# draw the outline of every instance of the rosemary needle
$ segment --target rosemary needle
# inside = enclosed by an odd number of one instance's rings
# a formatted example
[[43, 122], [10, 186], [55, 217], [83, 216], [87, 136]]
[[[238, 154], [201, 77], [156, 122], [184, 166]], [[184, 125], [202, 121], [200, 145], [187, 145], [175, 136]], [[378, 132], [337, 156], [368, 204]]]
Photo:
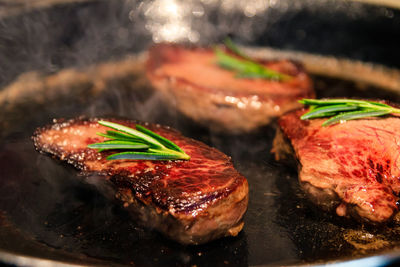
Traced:
[[248, 78], [250, 79], [259, 78], [280, 81], [284, 81], [288, 80], [292, 78], [292, 76], [278, 72], [274, 70], [268, 68], [263, 65], [256, 62], [244, 53], [243, 53], [229, 38], [225, 40], [225, 46], [230, 50], [233, 55], [229, 54], [225, 52], [220, 48], [216, 48], [215, 51], [217, 59], [217, 64], [223, 68], [230, 70], [235, 72], [237, 78]]
[[123, 125], [107, 121], [98, 121], [99, 124], [110, 128], [114, 130], [109, 130], [105, 133], [97, 133], [97, 135], [108, 138], [105, 142], [89, 144], [88, 147], [94, 149], [98, 149], [99, 152], [107, 150], [127, 150], [123, 152], [113, 154], [107, 157], [108, 160], [124, 159], [137, 160], [175, 160], [180, 159], [189, 160], [190, 156], [185, 153], [181, 148], [171, 141], [140, 125], [136, 125], [136, 129], [131, 128]]
[[310, 111], [301, 116], [301, 120], [326, 117], [331, 117], [321, 125], [326, 126], [350, 120], [360, 119], [370, 117], [375, 117], [382, 116], [394, 113], [400, 113], [400, 109], [391, 106], [380, 102], [362, 100], [344, 99], [303, 99], [298, 102], [310, 106]]

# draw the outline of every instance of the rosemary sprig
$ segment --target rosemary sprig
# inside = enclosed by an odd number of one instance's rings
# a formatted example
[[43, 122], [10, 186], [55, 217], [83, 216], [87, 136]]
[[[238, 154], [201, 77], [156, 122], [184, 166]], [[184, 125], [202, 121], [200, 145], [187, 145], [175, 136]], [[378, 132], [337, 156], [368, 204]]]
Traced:
[[99, 124], [113, 129], [118, 131], [109, 130], [105, 133], [97, 133], [97, 135], [110, 139], [100, 143], [89, 144], [88, 147], [94, 149], [98, 149], [99, 152], [107, 150], [128, 150], [123, 152], [113, 154], [107, 157], [107, 160], [125, 159], [138, 160], [175, 160], [180, 159], [189, 160], [190, 156], [185, 153], [179, 146], [167, 139], [140, 125], [136, 125], [136, 130], [116, 123], [105, 121], [98, 121]]
[[310, 111], [301, 116], [301, 120], [326, 117], [331, 117], [322, 124], [322, 126], [326, 126], [350, 120], [360, 119], [368, 117], [376, 117], [396, 113], [400, 113], [400, 109], [391, 106], [383, 103], [370, 101], [347, 99], [323, 99], [319, 100], [313, 99], [303, 99], [298, 102], [310, 106]]
[[252, 61], [252, 59], [238, 48], [236, 45], [230, 38], [226, 38], [224, 42], [224, 45], [233, 53], [242, 58], [247, 60]]
[[236, 72], [236, 78], [248, 78], [250, 79], [255, 78], [269, 79], [267, 80], [285, 81], [292, 78], [292, 76], [284, 74], [268, 68], [263, 65], [258, 63], [253, 60], [239, 49], [230, 39], [226, 39], [225, 45], [235, 56], [229, 54], [225, 52], [220, 48], [216, 48], [215, 51], [217, 58], [217, 64], [223, 68]]

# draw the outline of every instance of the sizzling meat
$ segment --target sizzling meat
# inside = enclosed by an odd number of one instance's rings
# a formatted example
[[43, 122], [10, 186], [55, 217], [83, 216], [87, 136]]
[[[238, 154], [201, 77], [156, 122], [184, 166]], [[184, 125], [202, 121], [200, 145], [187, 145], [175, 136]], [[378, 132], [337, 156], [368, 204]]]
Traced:
[[298, 100], [304, 98], [312, 98], [314, 94], [311, 81], [300, 65], [288, 60], [265, 61], [261, 63], [270, 68], [295, 77], [287, 81], [283, 82], [260, 79], [237, 79], [234, 72], [223, 69], [216, 64], [215, 52], [211, 49], [195, 48], [186, 48], [182, 46], [169, 44], [161, 44], [150, 48], [147, 66], [147, 74], [154, 87], [160, 90], [169, 102], [174, 104], [183, 114], [216, 130], [227, 130], [235, 132], [251, 131], [258, 127], [268, 124], [271, 120], [289, 110], [299, 107]]
[[338, 216], [351, 216], [372, 223], [381, 223], [389, 220], [398, 212], [397, 202], [400, 190], [400, 117], [394, 117], [356, 120], [327, 127], [320, 126], [325, 119], [300, 120], [300, 116], [306, 112], [302, 109], [288, 113], [279, 119], [279, 123], [283, 136], [278, 134], [274, 142], [274, 148], [278, 158], [282, 156], [282, 152], [288, 151], [284, 144], [281, 137], [285, 137], [289, 139], [296, 156], [300, 164], [299, 169], [299, 179], [303, 188], [313, 201], [326, 209], [335, 208]]
[[[103, 137], [98, 136], [95, 132], [104, 132], [109, 129], [98, 124], [97, 119], [85, 120], [78, 119], [64, 122], [58, 122], [37, 130], [33, 137], [36, 148], [40, 151], [49, 153], [75, 166], [85, 174], [98, 173], [104, 176], [104, 180], [112, 183], [116, 190], [116, 196], [131, 213], [149, 227], [153, 227], [167, 236], [184, 244], [200, 244], [224, 236], [235, 236], [239, 233], [243, 226], [242, 218], [247, 208], [248, 198], [248, 187], [247, 180], [235, 170], [229, 157], [221, 152], [202, 143], [183, 136], [178, 132], [170, 128], [146, 123], [146, 127], [176, 143], [192, 158], [188, 161], [177, 160], [173, 161], [118, 160], [109, 161], [105, 159], [109, 152], [100, 152], [87, 148], [88, 144], [104, 141]], [[110, 120], [134, 128], [135, 121]]]

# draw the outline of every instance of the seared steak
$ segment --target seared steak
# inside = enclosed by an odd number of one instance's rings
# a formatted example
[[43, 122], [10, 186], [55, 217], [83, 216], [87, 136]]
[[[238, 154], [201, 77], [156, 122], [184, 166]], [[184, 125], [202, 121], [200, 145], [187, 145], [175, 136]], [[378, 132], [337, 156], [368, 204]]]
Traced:
[[285, 152], [289, 151], [287, 146], [282, 142], [284, 138], [288, 139], [299, 162], [299, 177], [300, 183], [305, 191], [313, 201], [324, 208], [329, 209], [335, 208], [338, 216], [351, 216], [372, 223], [380, 223], [390, 220], [398, 211], [397, 202], [400, 190], [400, 118], [394, 116], [382, 118], [355, 120], [326, 127], [320, 126], [325, 119], [301, 120], [300, 116], [308, 110], [302, 109], [287, 113], [278, 120], [281, 131], [274, 140], [274, 149], [278, 158], [282, 157]]
[[[51, 154], [75, 166], [85, 174], [99, 174], [104, 176], [104, 180], [113, 185], [116, 191], [115, 195], [132, 214], [148, 227], [153, 227], [170, 238], [184, 244], [200, 244], [224, 236], [235, 236], [239, 233], [243, 226], [242, 218], [247, 208], [248, 198], [248, 187], [247, 180], [235, 170], [229, 157], [219, 151], [200, 142], [183, 136], [177, 131], [170, 128], [152, 124], [143, 124], [148, 128], [174, 142], [184, 150], [192, 158], [187, 161], [181, 160], [167, 161], [125, 160], [106, 160], [106, 156], [114, 152], [100, 152], [86, 147], [89, 144], [106, 140], [95, 133], [104, 132], [109, 128], [97, 124], [97, 119], [84, 120], [79, 119], [56, 123], [36, 130], [33, 139], [37, 150]], [[110, 120], [114, 122], [135, 128], [136, 121]]]
[[235, 73], [220, 67], [216, 64], [216, 57], [213, 49], [197, 48], [187, 48], [181, 45], [165, 44], [153, 46], [149, 51], [147, 66], [147, 75], [153, 86], [161, 91], [169, 103], [173, 103], [180, 112], [193, 119], [215, 130], [227, 130], [235, 132], [250, 131], [267, 124], [274, 118], [289, 110], [299, 107], [298, 99], [315, 97], [311, 81], [300, 65], [288, 60], [264, 61], [260, 63], [271, 69], [294, 76], [291, 80], [281, 82], [262, 79], [252, 79], [236, 78]]

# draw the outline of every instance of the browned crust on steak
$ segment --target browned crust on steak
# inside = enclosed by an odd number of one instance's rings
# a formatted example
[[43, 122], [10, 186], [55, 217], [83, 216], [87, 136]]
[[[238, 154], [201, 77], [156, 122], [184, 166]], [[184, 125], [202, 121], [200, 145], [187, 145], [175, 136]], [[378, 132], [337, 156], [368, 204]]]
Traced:
[[[198, 141], [182, 136], [179, 132], [168, 127], [152, 124], [142, 124], [179, 145], [192, 158], [188, 161], [179, 160], [171, 161], [121, 160], [109, 161], [105, 159], [110, 152], [100, 152], [87, 148], [88, 144], [104, 140], [104, 138], [96, 135], [96, 132], [105, 132], [107, 128], [96, 123], [99, 119], [95, 118], [90, 120], [78, 119], [66, 121], [57, 121], [53, 124], [37, 129], [33, 137], [35, 146], [39, 151], [49, 153], [73, 165], [87, 174], [98, 173], [114, 186], [116, 191], [115, 195], [132, 214], [148, 227], [153, 227], [170, 238], [184, 244], [200, 244], [224, 236], [234, 236], [243, 228], [242, 218], [247, 208], [248, 198], [248, 187], [247, 180], [235, 170], [229, 157], [221, 152]], [[107, 119], [115, 122], [134, 128], [137, 121]]]
[[146, 68], [148, 77], [151, 82], [165, 97], [169, 103], [173, 103], [180, 112], [193, 119], [215, 130], [229, 130], [235, 132], [243, 132], [250, 131], [267, 124], [273, 119], [290, 110], [300, 107], [298, 100], [304, 98], [314, 98], [312, 82], [300, 64], [289, 60], [282, 60], [260, 61], [260, 63], [270, 68], [294, 76], [289, 81], [281, 82], [262, 79], [238, 79], [233, 72], [217, 67], [214, 51], [210, 49], [194, 47], [190, 48], [174, 44], [160, 44], [150, 48]]
[[294, 154], [299, 163], [299, 180], [302, 187], [312, 201], [322, 208], [330, 210], [335, 208], [338, 215], [352, 217], [362, 221], [374, 224], [390, 221], [398, 211], [397, 203], [400, 190], [400, 135], [400, 117], [392, 116], [381, 118], [355, 120], [327, 127], [322, 127], [323, 119], [301, 120], [300, 116], [305, 113], [307, 109], [300, 109], [283, 115], [278, 121], [281, 133], [275, 136], [273, 152], [276, 152], [277, 159], [282, 158], [290, 151], [284, 143], [284, 139], [292, 146]]

